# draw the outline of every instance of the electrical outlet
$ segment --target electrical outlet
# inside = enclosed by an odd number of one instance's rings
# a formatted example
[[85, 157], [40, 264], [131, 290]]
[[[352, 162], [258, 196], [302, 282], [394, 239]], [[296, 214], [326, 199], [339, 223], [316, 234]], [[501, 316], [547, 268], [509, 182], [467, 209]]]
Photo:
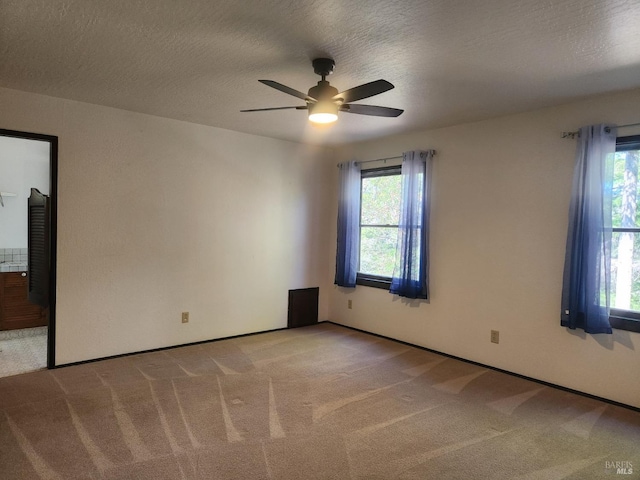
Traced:
[[189, 312], [182, 312], [182, 323], [188, 323], [189, 321]]
[[348, 301], [348, 309], [352, 309], [353, 308], [352, 305], [352, 301], [350, 298]]
[[495, 330], [491, 330], [491, 342], [497, 344], [499, 344], [499, 331]]

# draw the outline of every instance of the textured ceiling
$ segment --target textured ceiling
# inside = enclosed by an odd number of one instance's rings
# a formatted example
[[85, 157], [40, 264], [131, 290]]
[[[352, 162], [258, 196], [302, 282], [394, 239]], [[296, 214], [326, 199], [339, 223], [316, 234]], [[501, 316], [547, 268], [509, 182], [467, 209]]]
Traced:
[[[0, 0], [0, 86], [93, 103], [282, 139], [330, 144], [358, 141], [406, 131], [453, 124], [560, 103], [589, 95], [640, 87], [640, 0], [400, 0], [272, 0], [250, 1], [226, 0], [125, 0]], [[322, 129], [310, 126], [304, 111], [240, 113], [239, 109], [302, 105], [302, 101], [258, 83], [258, 79], [271, 79], [305, 92], [319, 80], [311, 66], [312, 58], [328, 55], [336, 60], [336, 72], [327, 79], [340, 90], [382, 78], [395, 84], [395, 90], [358, 102], [406, 109], [399, 118], [378, 118], [342, 113], [337, 124]]]

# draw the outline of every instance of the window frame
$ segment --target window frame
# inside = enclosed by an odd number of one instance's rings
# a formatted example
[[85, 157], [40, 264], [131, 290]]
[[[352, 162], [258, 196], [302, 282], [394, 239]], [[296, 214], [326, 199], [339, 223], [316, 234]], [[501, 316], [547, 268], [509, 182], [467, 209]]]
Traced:
[[[361, 169], [360, 202], [359, 225], [359, 238], [361, 238], [361, 230], [363, 226], [362, 221], [362, 196], [363, 180], [366, 178], [371, 178], [396, 175], [401, 176], [401, 165], [400, 165], [387, 166], [362, 170]], [[392, 277], [381, 276], [372, 274], [362, 273], [359, 271], [360, 267], [360, 260], [358, 266], [358, 271], [356, 275], [356, 284], [358, 285], [389, 290], [391, 286]], [[375, 225], [363, 225], [373, 227]], [[399, 228], [398, 224], [395, 228]], [[386, 228], [381, 226], [380, 228]], [[360, 249], [360, 244], [358, 248]]]
[[[640, 312], [615, 308], [610, 308], [609, 320], [612, 328], [640, 333]], [[616, 153], [619, 152], [633, 150], [640, 150], [640, 135], [633, 135], [631, 136], [617, 137], [616, 142]], [[640, 227], [612, 227], [612, 232], [616, 233], [631, 232], [640, 234]]]

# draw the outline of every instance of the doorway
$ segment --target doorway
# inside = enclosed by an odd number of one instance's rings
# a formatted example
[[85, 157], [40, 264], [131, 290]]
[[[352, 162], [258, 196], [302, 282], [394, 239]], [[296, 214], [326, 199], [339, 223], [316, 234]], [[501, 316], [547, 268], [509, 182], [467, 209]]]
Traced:
[[[58, 138], [56, 136], [0, 129], [0, 359], [5, 355], [4, 365], [25, 362], [12, 367], [17, 374], [28, 370], [34, 364], [34, 369], [55, 367], [56, 273]], [[28, 217], [31, 213], [30, 199], [36, 191], [43, 193], [47, 200], [46, 228], [34, 229]], [[35, 278], [46, 280], [46, 303], [34, 304], [31, 289]], [[46, 245], [47, 259], [36, 263], [31, 261], [34, 249], [29, 250], [35, 237], [37, 245]], [[0, 371], [0, 375], [13, 374]]]

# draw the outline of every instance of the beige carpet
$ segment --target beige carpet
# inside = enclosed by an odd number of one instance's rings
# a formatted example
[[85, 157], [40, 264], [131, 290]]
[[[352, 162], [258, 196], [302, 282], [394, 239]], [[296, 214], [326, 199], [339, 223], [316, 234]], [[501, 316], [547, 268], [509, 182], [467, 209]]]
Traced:
[[[0, 379], [0, 479], [308, 479], [563, 479], [640, 478], [640, 413], [333, 325], [322, 325], [270, 333], [14, 376]], [[618, 477], [617, 468], [631, 468], [634, 473]]]

